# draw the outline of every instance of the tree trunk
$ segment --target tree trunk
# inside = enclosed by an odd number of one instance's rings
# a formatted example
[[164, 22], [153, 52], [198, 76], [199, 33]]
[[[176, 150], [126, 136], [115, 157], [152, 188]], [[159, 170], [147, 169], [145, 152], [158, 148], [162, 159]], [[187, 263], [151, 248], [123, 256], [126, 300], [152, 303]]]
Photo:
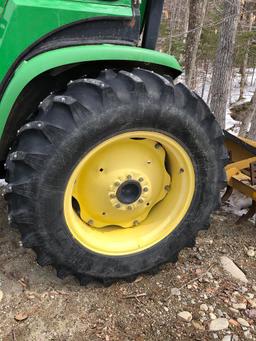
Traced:
[[209, 65], [207, 61], [205, 59], [204, 64], [204, 72], [203, 81], [202, 88], [201, 97], [204, 98], [205, 89], [207, 80], [208, 74]]
[[232, 99], [233, 91], [232, 93], [233, 87], [233, 81], [235, 77], [236, 72], [233, 68], [232, 66], [231, 68], [231, 73], [230, 84], [229, 88], [228, 97], [227, 105], [228, 107], [231, 103], [232, 105]]
[[202, 31], [208, 0], [190, 0], [189, 7], [189, 18], [188, 33], [186, 42], [185, 57], [185, 72], [186, 82], [188, 86], [192, 88], [195, 83], [195, 73], [196, 59]]
[[[253, 70], [253, 72], [251, 80], [250, 86], [253, 86], [254, 82], [255, 71], [256, 67], [254, 67]], [[255, 64], [254, 63], [254, 65], [255, 65]]]
[[235, 41], [240, 10], [240, 0], [224, 0], [223, 20], [220, 31], [220, 36], [219, 43], [215, 60], [215, 64], [213, 70], [212, 84], [211, 91], [211, 101], [210, 106], [215, 116], [222, 128], [225, 128], [225, 122], [226, 112], [229, 94], [230, 85], [232, 74], [232, 68], [234, 51]]
[[[249, 38], [246, 44], [243, 61], [241, 66], [240, 69], [241, 78], [240, 83], [240, 93], [239, 100], [245, 99], [244, 98], [244, 94], [246, 83], [246, 73], [249, 55], [250, 46], [251, 42], [251, 39]], [[253, 19], [254, 17], [253, 13], [249, 13], [249, 15], [246, 15], [247, 20], [246, 21], [246, 25], [248, 21], [249, 27], [248, 32], [251, 32], [252, 30]]]
[[207, 98], [207, 102], [205, 102], [209, 105], [211, 100], [211, 96], [212, 82], [211, 83], [209, 89]]
[[251, 100], [250, 106], [248, 110], [247, 117], [248, 115], [251, 119], [251, 126], [248, 135], [248, 137], [255, 140], [256, 138], [256, 88], [253, 96]]
[[170, 3], [170, 11], [169, 34], [169, 43], [168, 50], [169, 54], [171, 54], [172, 46], [173, 34], [175, 27], [175, 22], [177, 10], [177, 0], [172, 0]]

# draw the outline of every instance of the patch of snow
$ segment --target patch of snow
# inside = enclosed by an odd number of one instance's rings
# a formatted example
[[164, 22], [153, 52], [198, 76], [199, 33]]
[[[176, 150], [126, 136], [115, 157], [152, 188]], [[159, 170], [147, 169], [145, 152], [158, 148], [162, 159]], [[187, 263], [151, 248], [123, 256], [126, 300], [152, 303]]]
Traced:
[[0, 179], [0, 187], [6, 186], [7, 184], [5, 180], [4, 179]]

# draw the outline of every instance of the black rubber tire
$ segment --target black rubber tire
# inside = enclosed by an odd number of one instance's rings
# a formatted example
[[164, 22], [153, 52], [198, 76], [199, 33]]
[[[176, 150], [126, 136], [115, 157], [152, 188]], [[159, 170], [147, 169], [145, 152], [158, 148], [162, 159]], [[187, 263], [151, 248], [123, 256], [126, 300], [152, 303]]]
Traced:
[[[208, 227], [211, 213], [219, 207], [219, 194], [225, 183], [224, 167], [227, 157], [223, 142], [223, 133], [206, 104], [194, 93], [181, 84], [174, 86], [171, 79], [143, 69], [135, 69], [130, 72], [107, 70], [101, 72], [97, 79], [80, 79], [69, 83], [61, 95], [52, 94], [42, 102], [32, 121], [22, 127], [18, 132], [17, 140], [7, 160], [7, 186], [4, 194], [8, 201], [9, 213], [9, 222], [21, 231], [23, 245], [34, 250], [37, 255], [37, 262], [43, 266], [52, 264], [57, 270], [57, 275], [62, 278], [71, 273], [80, 279], [81, 284], [85, 284], [94, 279], [98, 279], [106, 285], [119, 278], [134, 278], [137, 274], [158, 268], [163, 263], [176, 261], [180, 250], [194, 245], [197, 232]], [[96, 145], [105, 139], [116, 134], [135, 130], [153, 130], [163, 132], [180, 141], [190, 154], [194, 164], [196, 175], [196, 191], [190, 208], [186, 216], [174, 232], [153, 247], [137, 254], [113, 257], [96, 254], [85, 248], [73, 239], [67, 227], [63, 212], [63, 196], [66, 184], [74, 167], [83, 156]]]

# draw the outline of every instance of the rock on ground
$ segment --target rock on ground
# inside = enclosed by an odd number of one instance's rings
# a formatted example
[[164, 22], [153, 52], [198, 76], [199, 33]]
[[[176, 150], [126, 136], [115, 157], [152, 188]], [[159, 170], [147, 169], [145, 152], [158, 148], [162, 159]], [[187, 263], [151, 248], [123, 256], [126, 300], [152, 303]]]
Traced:
[[249, 327], [250, 326], [248, 322], [244, 319], [242, 318], [238, 318], [237, 321], [239, 324], [245, 327]]
[[218, 331], [227, 329], [229, 327], [229, 323], [227, 319], [225, 318], [218, 318], [216, 319], [211, 321], [209, 326], [209, 330], [212, 331]]
[[187, 322], [191, 322], [192, 320], [192, 314], [190, 312], [186, 311], [181, 311], [183, 312], [178, 313], [178, 317], [183, 320]]
[[223, 256], [220, 258], [223, 269], [228, 273], [234, 278], [242, 282], [247, 283], [248, 283], [248, 280], [243, 272], [239, 268], [231, 259], [226, 256]]

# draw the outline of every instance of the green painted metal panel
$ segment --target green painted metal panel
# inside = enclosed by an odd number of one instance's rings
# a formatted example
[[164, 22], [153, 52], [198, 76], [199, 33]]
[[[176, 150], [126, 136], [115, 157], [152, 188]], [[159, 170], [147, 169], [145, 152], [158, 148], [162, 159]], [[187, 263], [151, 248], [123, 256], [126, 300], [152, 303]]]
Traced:
[[17, 70], [14, 77], [7, 88], [0, 104], [0, 135], [2, 135], [4, 127], [11, 109], [14, 104], [17, 97], [28, 83], [38, 75], [48, 70], [62, 65], [66, 65], [79, 62], [109, 60], [138, 61], [148, 63], [152, 63], [172, 68], [181, 71], [181, 68], [175, 57], [155, 51], [136, 47], [113, 45], [104, 45], [82, 46], [64, 48], [47, 52], [37, 56], [30, 60], [22, 63]]
[[147, 2], [147, 0], [142, 0], [140, 7], [140, 9], [142, 20], [143, 20], [146, 8]]
[[[116, 6], [114, 5], [119, 6], [127, 6], [131, 5], [132, 0], [118, 0], [114, 1], [108, 0], [103, 1], [101, 0], [74, 0], [72, 1], [80, 2], [93, 3], [100, 4], [104, 3], [102, 4], [108, 4], [108, 5], [110, 4]], [[64, 1], [68, 1], [66, 0], [61, 0]]]
[[[39, 39], [56, 29], [64, 25], [69, 24], [84, 19], [103, 16], [119, 16], [132, 17], [132, 9], [130, 0], [107, 1], [91, 0], [8, 0], [0, 19], [0, 82], [2, 81], [9, 68], [23, 51]], [[3, 3], [6, 1], [0, 0], [0, 9], [3, 8]]]
[[7, 0], [0, 0], [0, 17], [2, 14], [4, 9], [5, 3], [6, 5]]

